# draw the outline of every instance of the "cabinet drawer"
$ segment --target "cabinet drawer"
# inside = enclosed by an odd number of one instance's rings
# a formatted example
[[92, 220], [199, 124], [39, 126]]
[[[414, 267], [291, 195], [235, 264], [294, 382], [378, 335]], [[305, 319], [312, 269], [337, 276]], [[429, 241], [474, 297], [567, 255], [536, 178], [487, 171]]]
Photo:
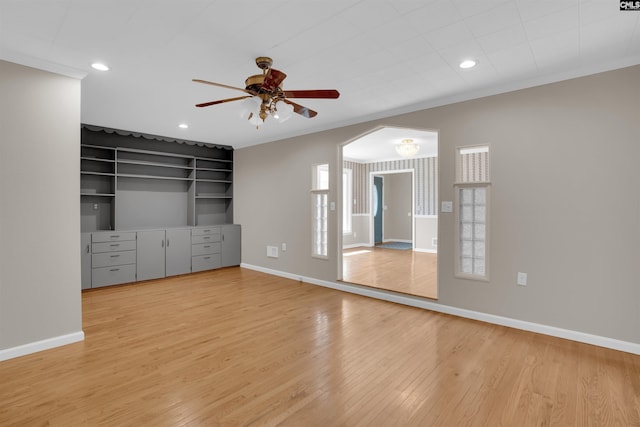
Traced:
[[211, 255], [192, 256], [192, 271], [194, 272], [213, 269], [220, 268], [221, 264], [221, 259], [220, 254], [209, 254]]
[[193, 256], [212, 254], [216, 254], [221, 252], [221, 246], [220, 242], [211, 242], [213, 243], [196, 244], [192, 245], [192, 252], [191, 250]]
[[101, 242], [123, 241], [136, 240], [136, 232], [120, 232], [113, 231], [109, 232], [100, 232], [92, 233], [92, 243]]
[[213, 234], [211, 235], [200, 235], [192, 236], [191, 240], [193, 245], [194, 244], [199, 244], [213, 242], [220, 242], [221, 238], [220, 239], [220, 234]]
[[92, 254], [92, 268], [101, 267], [114, 266], [118, 265], [131, 264], [136, 264], [136, 251], [132, 250], [128, 251], [110, 252]]
[[96, 268], [92, 269], [92, 288], [132, 282], [136, 281], [136, 265], [134, 264], [105, 267]]
[[112, 252], [123, 251], [136, 250], [136, 241], [135, 240], [131, 241], [111, 242], [92, 243], [92, 253], [97, 254], [95, 253]]
[[193, 228], [192, 231], [192, 236], [209, 235], [216, 234], [220, 235], [220, 227], [208, 227], [204, 228]]

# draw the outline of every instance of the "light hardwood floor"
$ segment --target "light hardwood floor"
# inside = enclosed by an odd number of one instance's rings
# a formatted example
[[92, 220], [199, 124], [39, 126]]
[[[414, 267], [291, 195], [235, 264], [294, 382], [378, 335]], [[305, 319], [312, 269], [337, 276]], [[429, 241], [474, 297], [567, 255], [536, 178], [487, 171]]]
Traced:
[[82, 295], [85, 341], [0, 363], [0, 426], [173, 426], [260, 425], [315, 426], [614, 426], [640, 426], [640, 356], [611, 350], [385, 302], [237, 268], [231, 268], [180, 277], [88, 291]]
[[360, 247], [343, 251], [343, 281], [427, 298], [437, 299], [437, 255], [432, 253], [417, 252], [410, 250], [398, 250], [373, 247]]

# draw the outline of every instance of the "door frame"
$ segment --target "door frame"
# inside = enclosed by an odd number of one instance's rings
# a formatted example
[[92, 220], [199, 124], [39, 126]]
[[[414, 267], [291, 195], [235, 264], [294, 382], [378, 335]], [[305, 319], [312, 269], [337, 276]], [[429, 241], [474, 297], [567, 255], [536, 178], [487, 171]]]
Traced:
[[[412, 238], [412, 244], [415, 245], [415, 173], [414, 169], [395, 169], [397, 170], [373, 171], [369, 171], [369, 200], [370, 204], [369, 209], [369, 224], [370, 228], [369, 233], [369, 246], [371, 247], [375, 246], [374, 227], [373, 204], [374, 176], [386, 175], [404, 173], [411, 173], [411, 224], [412, 230], [411, 234]], [[384, 239], [384, 213], [383, 215], [383, 241]], [[383, 195], [383, 210], [384, 208], [384, 193]]]

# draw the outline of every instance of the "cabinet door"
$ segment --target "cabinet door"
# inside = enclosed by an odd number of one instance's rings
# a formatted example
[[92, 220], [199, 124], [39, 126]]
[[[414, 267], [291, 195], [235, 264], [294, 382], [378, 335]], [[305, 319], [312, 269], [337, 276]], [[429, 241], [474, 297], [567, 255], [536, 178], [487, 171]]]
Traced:
[[171, 229], [166, 231], [166, 276], [170, 276], [189, 273], [191, 272], [191, 229]]
[[81, 289], [87, 289], [91, 288], [91, 277], [92, 273], [91, 268], [92, 268], [91, 261], [92, 257], [91, 248], [91, 233], [81, 233]]
[[137, 232], [137, 280], [146, 280], [165, 277], [165, 230], [151, 230]]
[[221, 226], [221, 238], [222, 242], [221, 255], [221, 266], [223, 267], [240, 265], [241, 261], [241, 229], [240, 225], [229, 224]]

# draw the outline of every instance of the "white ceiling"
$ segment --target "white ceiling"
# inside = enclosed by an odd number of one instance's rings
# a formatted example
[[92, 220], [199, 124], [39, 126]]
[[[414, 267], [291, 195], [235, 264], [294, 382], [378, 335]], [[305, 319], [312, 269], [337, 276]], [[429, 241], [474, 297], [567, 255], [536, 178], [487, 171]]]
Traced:
[[356, 139], [343, 147], [343, 158], [361, 163], [369, 163], [380, 161], [400, 160], [404, 158], [397, 153], [395, 149], [396, 145], [401, 143], [405, 139], [412, 139], [414, 144], [420, 147], [418, 153], [414, 158], [431, 157], [437, 156], [438, 150], [437, 132], [424, 130], [401, 128], [385, 126], [374, 130]]
[[[231, 145], [238, 148], [453, 102], [640, 63], [640, 12], [620, 11], [618, 0], [288, 0], [253, 1], [229, 0], [92, 0], [0, 0], [0, 58], [74, 76], [85, 76], [82, 82], [82, 121], [86, 123], [205, 142]], [[320, 114], [311, 120], [297, 115], [283, 124], [268, 122], [258, 130], [239, 117], [240, 102], [197, 109], [193, 104], [241, 95], [238, 91], [194, 83], [190, 79], [197, 78], [242, 87], [247, 76], [260, 72], [253, 61], [258, 55], [274, 58], [274, 67], [287, 73], [284, 89], [338, 89], [342, 95], [336, 100], [297, 100]], [[93, 71], [89, 65], [98, 59], [112, 67], [108, 72]], [[465, 58], [477, 59], [477, 67], [462, 71], [457, 65]], [[178, 123], [188, 123], [189, 129], [178, 129]]]

